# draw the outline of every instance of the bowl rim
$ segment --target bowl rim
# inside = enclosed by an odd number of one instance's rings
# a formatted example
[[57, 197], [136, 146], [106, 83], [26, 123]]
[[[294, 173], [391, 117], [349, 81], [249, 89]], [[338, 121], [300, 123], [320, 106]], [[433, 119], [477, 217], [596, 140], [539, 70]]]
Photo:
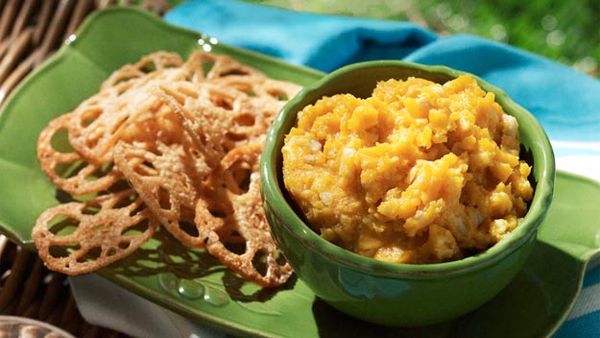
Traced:
[[[362, 62], [349, 65], [332, 72], [316, 82], [304, 88], [282, 108], [268, 132], [264, 150], [260, 161], [261, 187], [261, 195], [266, 206], [286, 222], [281, 223], [293, 236], [307, 247], [320, 253], [340, 265], [358, 271], [364, 271], [376, 276], [397, 277], [413, 279], [428, 279], [443, 275], [463, 274], [484, 268], [495, 263], [513, 253], [531, 239], [536, 234], [538, 226], [544, 218], [552, 199], [554, 187], [555, 169], [554, 156], [550, 142], [544, 130], [532, 114], [508, 97], [506, 93], [475, 75], [443, 66], [433, 66], [401, 61], [384, 60]], [[313, 96], [347, 73], [373, 68], [384, 68], [387, 67], [398, 67], [447, 75], [453, 78], [466, 74], [472, 76], [485, 91], [494, 93], [497, 101], [503, 108], [505, 112], [516, 117], [521, 130], [536, 140], [530, 147], [534, 162], [533, 173], [537, 178], [534, 194], [527, 213], [519, 222], [519, 226], [503, 239], [483, 252], [458, 260], [442, 263], [424, 264], [390, 263], [363, 256], [338, 246], [322, 238], [307, 224], [303, 221], [288, 202], [282, 191], [286, 187], [280, 182], [277, 161], [281, 153], [283, 141], [289, 130], [284, 130], [284, 126], [289, 119], [296, 120], [297, 114], [305, 105], [314, 103], [302, 103], [308, 95]]]

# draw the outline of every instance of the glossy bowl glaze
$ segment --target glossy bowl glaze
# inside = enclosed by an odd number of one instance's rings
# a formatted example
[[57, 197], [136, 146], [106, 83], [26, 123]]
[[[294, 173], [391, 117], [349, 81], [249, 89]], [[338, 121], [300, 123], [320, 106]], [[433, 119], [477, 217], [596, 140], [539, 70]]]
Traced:
[[495, 93], [497, 101], [506, 112], [518, 119], [523, 155], [533, 166], [534, 196], [527, 213], [514, 231], [501, 241], [482, 253], [452, 262], [422, 265], [396, 264], [379, 261], [353, 253], [323, 239], [305, 223], [293, 207], [282, 180], [282, 148], [285, 136], [295, 124], [298, 112], [322, 97], [347, 92], [358, 97], [368, 97], [378, 81], [390, 79], [404, 79], [413, 76], [444, 83], [464, 73], [446, 67], [422, 65], [397, 61], [374, 61], [351, 65], [335, 71], [302, 91], [284, 107], [270, 130], [260, 165], [264, 206], [273, 236], [297, 274], [319, 297], [336, 308], [352, 316], [374, 323], [396, 326], [411, 326], [435, 323], [462, 315], [478, 307], [490, 299], [506, 286], [521, 268], [533, 247], [538, 226], [544, 218], [552, 200], [555, 172], [553, 151], [544, 130], [530, 113], [514, 102], [501, 90], [476, 77], [479, 84], [486, 91]]

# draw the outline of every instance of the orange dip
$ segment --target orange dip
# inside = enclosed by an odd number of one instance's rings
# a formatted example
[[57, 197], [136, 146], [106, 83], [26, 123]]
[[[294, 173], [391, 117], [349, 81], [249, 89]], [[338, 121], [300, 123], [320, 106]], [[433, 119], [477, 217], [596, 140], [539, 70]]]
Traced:
[[370, 98], [362, 99], [346, 94], [324, 97], [299, 112], [297, 125], [287, 135], [283, 149], [283, 176], [286, 187], [312, 227], [326, 239], [347, 249], [379, 260], [400, 263], [429, 263], [455, 260], [490, 247], [517, 227], [519, 218], [525, 215], [533, 190], [528, 178], [532, 168], [519, 158], [520, 141], [516, 118], [505, 113], [492, 94], [481, 89], [473, 77], [464, 75], [442, 85], [418, 78], [379, 82]]

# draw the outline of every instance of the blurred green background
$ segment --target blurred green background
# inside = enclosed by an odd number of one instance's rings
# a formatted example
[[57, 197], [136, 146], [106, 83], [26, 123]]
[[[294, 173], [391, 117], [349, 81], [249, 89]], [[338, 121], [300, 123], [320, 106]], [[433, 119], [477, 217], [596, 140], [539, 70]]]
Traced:
[[296, 10], [327, 14], [334, 14], [392, 20], [406, 20], [428, 28], [442, 35], [461, 33], [470, 33], [510, 44], [530, 51], [571, 66], [594, 77], [600, 77], [600, 0], [504, 0], [500, 1], [462, 0], [444, 1], [436, 0], [299, 0], [245, 0], [251, 2]]

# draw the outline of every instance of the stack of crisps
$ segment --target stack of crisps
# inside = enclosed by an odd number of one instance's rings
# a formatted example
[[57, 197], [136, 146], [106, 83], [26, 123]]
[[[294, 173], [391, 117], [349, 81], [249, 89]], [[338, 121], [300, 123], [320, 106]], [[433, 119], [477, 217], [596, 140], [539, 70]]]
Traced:
[[[157, 52], [118, 69], [102, 84], [99, 92], [83, 102], [73, 112], [54, 118], [39, 136], [37, 152], [42, 169], [57, 188], [69, 195], [71, 201], [48, 209], [39, 216], [32, 235], [40, 256], [48, 268], [72, 275], [95, 271], [131, 254], [152, 237], [160, 225], [184, 245], [204, 249], [241, 276], [266, 287], [278, 286], [286, 282], [292, 272], [288, 264], [280, 261], [266, 221], [260, 198], [258, 163], [267, 129], [278, 111], [299, 89], [297, 85], [271, 79], [253, 68], [241, 64], [228, 57], [196, 51], [184, 62], [177, 53]], [[246, 247], [241, 253], [227, 249], [232, 242]], [[267, 267], [264, 272], [256, 266], [257, 258], [262, 258]]]

